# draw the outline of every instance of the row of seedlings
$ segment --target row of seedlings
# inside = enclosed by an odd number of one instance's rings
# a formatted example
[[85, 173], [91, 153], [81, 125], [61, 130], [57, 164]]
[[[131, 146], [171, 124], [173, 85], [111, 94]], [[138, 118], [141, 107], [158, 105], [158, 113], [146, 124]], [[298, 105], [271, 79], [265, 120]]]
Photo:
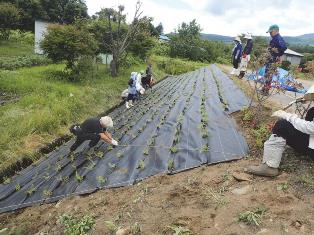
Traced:
[[[158, 131], [159, 133], [161, 127], [164, 125], [169, 113], [176, 103], [180, 97], [178, 93], [177, 93], [177, 89], [173, 89], [173, 91], [167, 96], [166, 97], [164, 104], [160, 104], [156, 109], [155, 111], [156, 113], [157, 114], [162, 106], [166, 103], [168, 103], [167, 109], [165, 111], [161, 116], [160, 118], [160, 122], [157, 124], [155, 132], [147, 142], [147, 149], [146, 147], [143, 151], [144, 158], [145, 158], [149, 155], [151, 147], [155, 147], [156, 138], [158, 137]], [[140, 160], [137, 168], [141, 170], [144, 170], [145, 168], [145, 159], [141, 159], [143, 160]], [[171, 101], [173, 102], [166, 102], [168, 101], [172, 98], [174, 94], [177, 94], [177, 97], [176, 97]], [[186, 79], [185, 83], [187, 84], [188, 82]], [[178, 84], [181, 86], [182, 86], [182, 84]], [[180, 86], [177, 86], [177, 87], [178, 88]]]
[[229, 106], [228, 102], [224, 99], [221, 89], [221, 85], [219, 80], [216, 77], [216, 76], [213, 71], [211, 71], [213, 78], [217, 87], [218, 93], [219, 98], [222, 105], [223, 110], [228, 111], [229, 111], [228, 105]]
[[[208, 115], [206, 111], [206, 90], [205, 75], [203, 78], [203, 90], [201, 98], [200, 112], [201, 116], [200, 132], [202, 139], [207, 140], [208, 140], [209, 136], [208, 126], [209, 118], [208, 120]], [[202, 145], [201, 153], [202, 152], [207, 152], [210, 150], [209, 147], [208, 141], [206, 141], [206, 143]]]
[[[178, 116], [177, 118], [177, 122], [175, 128], [175, 135], [172, 144], [170, 148], [170, 156], [171, 156], [168, 160], [167, 164], [167, 168], [169, 173], [173, 172], [175, 168], [174, 160], [175, 154], [179, 151], [177, 146], [180, 141], [180, 139], [182, 128], [184, 117], [190, 105], [191, 99], [196, 89], [197, 80], [195, 80], [195, 82], [193, 84], [191, 93], [190, 93], [185, 101], [185, 106], [182, 111]], [[186, 88], [186, 85], [185, 87], [183, 90], [187, 89]]]

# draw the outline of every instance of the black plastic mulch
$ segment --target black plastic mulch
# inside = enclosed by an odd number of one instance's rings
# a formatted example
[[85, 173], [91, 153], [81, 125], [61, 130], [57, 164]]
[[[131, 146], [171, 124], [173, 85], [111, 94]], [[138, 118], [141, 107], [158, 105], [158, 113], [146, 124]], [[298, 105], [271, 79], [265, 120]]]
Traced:
[[239, 110], [249, 104], [248, 98], [216, 65], [208, 67], [174, 77], [170, 77], [159, 83], [130, 110], [126, 110], [124, 106], [119, 107], [110, 114], [115, 124], [113, 131], [114, 138], [119, 140], [119, 146], [114, 148], [103, 142], [99, 142], [95, 149], [89, 150], [87, 141], [77, 149], [75, 154], [69, 154], [69, 148], [74, 141], [73, 139], [56, 150], [44, 157], [37, 163], [30, 166], [11, 179], [10, 184], [0, 184], [0, 212], [6, 212], [44, 202], [54, 202], [69, 195], [90, 193], [99, 189], [131, 185], [140, 180], [159, 173], [175, 173], [197, 167], [203, 164], [210, 164], [238, 159], [246, 155], [248, 150], [246, 141], [236, 128], [236, 124], [229, 114]]

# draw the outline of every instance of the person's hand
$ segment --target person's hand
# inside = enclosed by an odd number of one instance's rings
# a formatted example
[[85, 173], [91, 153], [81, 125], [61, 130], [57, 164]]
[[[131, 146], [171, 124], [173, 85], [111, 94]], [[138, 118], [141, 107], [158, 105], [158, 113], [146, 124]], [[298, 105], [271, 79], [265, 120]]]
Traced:
[[280, 118], [285, 119], [287, 115], [287, 112], [286, 112], [282, 110], [277, 110], [279, 111], [275, 111], [272, 115], [272, 117], [276, 117]]
[[247, 55], [245, 54], [244, 53], [242, 57], [245, 58], [246, 58]]
[[118, 144], [118, 142], [116, 140], [112, 139], [111, 143], [113, 144], [111, 145], [117, 146]]

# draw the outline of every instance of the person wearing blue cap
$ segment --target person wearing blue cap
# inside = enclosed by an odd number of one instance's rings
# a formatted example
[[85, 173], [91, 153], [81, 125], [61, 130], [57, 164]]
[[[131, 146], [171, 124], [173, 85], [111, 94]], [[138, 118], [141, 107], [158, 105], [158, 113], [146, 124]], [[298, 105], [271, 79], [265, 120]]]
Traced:
[[270, 41], [268, 49], [269, 55], [267, 59], [265, 73], [265, 80], [266, 78], [265, 84], [261, 92], [268, 96], [271, 85], [274, 66], [275, 64], [279, 62], [281, 57], [284, 53], [287, 48], [286, 44], [284, 40], [279, 33], [279, 26], [275, 24], [271, 25], [266, 33], [269, 33], [272, 39]]

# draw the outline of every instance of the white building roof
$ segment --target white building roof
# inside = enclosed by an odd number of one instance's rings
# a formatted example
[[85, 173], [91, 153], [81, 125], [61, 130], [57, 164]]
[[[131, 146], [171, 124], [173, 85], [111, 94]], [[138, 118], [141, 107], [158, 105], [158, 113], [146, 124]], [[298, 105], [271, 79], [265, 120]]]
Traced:
[[288, 49], [283, 53], [286, 54], [292, 55], [296, 56], [303, 57], [303, 55], [294, 51], [290, 49]]

